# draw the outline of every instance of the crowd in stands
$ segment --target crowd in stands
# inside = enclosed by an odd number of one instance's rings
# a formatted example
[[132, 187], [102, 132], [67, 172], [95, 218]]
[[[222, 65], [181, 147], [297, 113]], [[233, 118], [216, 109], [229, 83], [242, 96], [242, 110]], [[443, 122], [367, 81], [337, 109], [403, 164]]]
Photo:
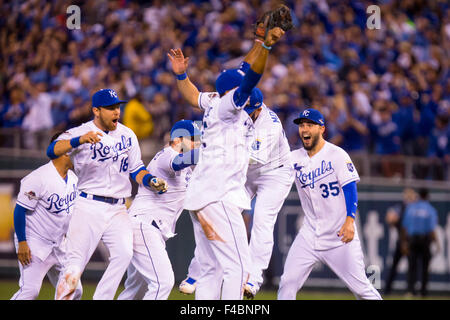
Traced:
[[[42, 148], [40, 141], [52, 131], [73, 127], [91, 119], [90, 95], [101, 88], [114, 88], [121, 98], [130, 101], [123, 109], [123, 122], [134, 130], [140, 139], [161, 145], [165, 134], [174, 122], [182, 118], [201, 120], [202, 114], [190, 108], [177, 90], [176, 81], [166, 54], [172, 48], [181, 48], [189, 60], [188, 75], [201, 91], [214, 91], [214, 82], [221, 70], [237, 66], [253, 44], [253, 24], [262, 13], [274, 7], [279, 1], [238, 0], [110, 1], [55, 1], [0, 1], [2, 16], [0, 20], [0, 128], [21, 128], [24, 133], [24, 148]], [[450, 6], [448, 0], [359, 0], [351, 1], [329, 0], [293, 0], [284, 2], [292, 9], [295, 27], [272, 50], [264, 77], [258, 85], [264, 93], [264, 102], [277, 113], [283, 123], [291, 148], [297, 148], [302, 144], [292, 119], [308, 106], [318, 108], [326, 117], [326, 138], [351, 153], [428, 157], [436, 160], [438, 170], [428, 170], [422, 178], [449, 179], [445, 172], [450, 162]], [[66, 24], [67, 6], [79, 4], [81, 15], [81, 29], [69, 30]], [[367, 7], [374, 4], [380, 7], [381, 29], [369, 29], [366, 24], [368, 16]], [[1, 146], [8, 146], [9, 141], [2, 139]], [[396, 172], [383, 172], [389, 177]]]

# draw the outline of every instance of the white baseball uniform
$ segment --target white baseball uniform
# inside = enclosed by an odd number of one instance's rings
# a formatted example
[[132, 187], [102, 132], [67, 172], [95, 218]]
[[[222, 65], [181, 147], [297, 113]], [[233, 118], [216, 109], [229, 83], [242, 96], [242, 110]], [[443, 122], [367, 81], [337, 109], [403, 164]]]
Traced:
[[291, 189], [294, 178], [291, 168], [290, 148], [281, 123], [276, 114], [264, 105], [255, 123], [255, 139], [251, 151], [251, 159], [247, 174], [246, 189], [251, 198], [256, 197], [250, 240], [251, 268], [249, 282], [259, 289], [263, 281], [263, 272], [269, 265], [274, 242], [273, 237], [273, 231], [278, 213]]
[[[52, 284], [56, 287], [58, 279], [64, 268], [65, 262], [65, 237], [72, 214], [74, 202], [77, 195], [77, 178], [72, 171], [68, 171], [66, 180], [59, 174], [52, 161], [51, 161], [33, 171], [22, 179], [19, 193], [17, 199], [17, 204], [28, 210], [25, 218], [26, 224], [25, 228], [26, 240], [31, 252], [32, 260], [30, 264], [25, 266], [19, 263], [20, 272], [21, 276], [19, 282], [20, 289], [13, 295], [12, 300], [29, 300], [37, 298], [44, 278], [47, 273]], [[73, 299], [80, 299], [82, 292], [80, 282]], [[18, 240], [15, 234], [15, 245], [18, 250]]]
[[278, 299], [283, 300], [295, 299], [297, 292], [303, 285], [312, 270], [314, 264], [319, 261], [328, 265], [355, 295], [359, 299], [381, 299], [380, 295], [367, 278], [363, 259], [363, 255], [355, 224], [355, 234], [353, 240], [345, 245], [337, 235], [346, 220], [346, 204], [342, 187], [351, 182], [359, 182], [359, 176], [348, 154], [341, 148], [326, 141], [321, 150], [312, 157], [308, 156], [307, 151], [303, 148], [296, 150], [291, 153], [296, 185], [303, 210], [305, 214], [303, 224], [287, 255], [278, 293]]
[[180, 154], [169, 146], [156, 154], [147, 167], [148, 171], [166, 181], [171, 186], [165, 194], [160, 194], [140, 185], [138, 192], [129, 209], [129, 216], [131, 217], [134, 234], [134, 249], [132, 261], [127, 271], [127, 277], [124, 291], [119, 295], [118, 300], [144, 299], [149, 300], [160, 300], [167, 299], [174, 284], [174, 275], [169, 257], [165, 248], [165, 241], [174, 236], [176, 222], [183, 210], [183, 203], [188, 182], [192, 173], [191, 166], [175, 172], [172, 168], [172, 163], [175, 157]]
[[[278, 213], [291, 189], [294, 177], [291, 169], [290, 148], [281, 123], [277, 115], [263, 104], [262, 109], [254, 124], [255, 130], [255, 139], [251, 146], [250, 163], [247, 174], [245, 188], [250, 198], [257, 196], [255, 206], [250, 242], [251, 265], [249, 282], [259, 288], [263, 281], [263, 270], [267, 269], [271, 257], [273, 246], [273, 230]], [[188, 271], [190, 277], [197, 280], [202, 276], [202, 268], [207, 261], [198, 261], [197, 252], [202, 249], [197, 246]], [[211, 92], [200, 92], [198, 106], [204, 110], [216, 100], [219, 93]]]
[[[193, 173], [186, 192], [185, 209], [194, 211], [197, 218], [201, 218], [209, 229], [210, 241], [204, 238], [206, 259], [217, 260], [223, 272], [223, 283], [220, 297], [225, 300], [232, 299], [242, 299], [243, 291], [243, 284], [247, 281], [249, 264], [249, 250], [245, 226], [241, 213], [241, 209], [250, 209], [250, 198], [245, 190], [245, 182], [249, 159], [249, 148], [254, 139], [254, 129], [253, 122], [246, 112], [234, 104], [233, 95], [236, 89], [232, 89], [221, 98], [216, 97], [213, 102], [205, 108], [203, 120], [202, 135], [202, 143], [199, 160]], [[210, 280], [215, 275], [212, 269], [207, 275], [198, 280], [196, 293], [201, 295], [203, 290], [209, 290]], [[201, 223], [201, 220], [194, 219], [192, 223]]]
[[[73, 217], [69, 225], [67, 246], [68, 252], [68, 259], [67, 272], [82, 272], [101, 239], [110, 252], [109, 263], [96, 289], [93, 299], [112, 300], [122, 278], [131, 260], [133, 252], [133, 232], [130, 219], [125, 204], [125, 198], [131, 196], [131, 185], [129, 174], [135, 172], [143, 166], [140, 149], [137, 138], [132, 130], [119, 123], [114, 131], [104, 132], [95, 125], [93, 121], [89, 121], [62, 134], [57, 140], [66, 140], [83, 135], [90, 131], [103, 132], [100, 142], [93, 144], [83, 144], [73, 149], [70, 153], [75, 172], [78, 177], [78, 188], [81, 192], [75, 203]], [[113, 202], [100, 201], [99, 199], [110, 201], [113, 197]]]

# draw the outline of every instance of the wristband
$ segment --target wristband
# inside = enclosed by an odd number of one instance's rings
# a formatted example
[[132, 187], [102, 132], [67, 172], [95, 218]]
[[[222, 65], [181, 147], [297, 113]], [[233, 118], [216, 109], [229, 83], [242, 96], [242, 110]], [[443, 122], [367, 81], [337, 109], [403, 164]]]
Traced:
[[264, 41], [260, 39], [257, 38], [253, 41], [258, 42], [262, 44], [264, 44]]
[[262, 47], [268, 50], [271, 50], [273, 48], [270, 46], [265, 45], [265, 43], [262, 43]]
[[150, 187], [150, 182], [153, 178], [157, 178], [149, 173], [145, 175], [142, 180], [143, 185], [150, 188], [151, 186]]
[[177, 80], [183, 80], [187, 78], [187, 73], [185, 72], [182, 74], [177, 74], [176, 76]]
[[73, 147], [71, 148], [76, 148], [81, 145], [80, 142], [80, 140], [81, 136], [77, 137], [75, 137], [70, 140], [70, 145]]

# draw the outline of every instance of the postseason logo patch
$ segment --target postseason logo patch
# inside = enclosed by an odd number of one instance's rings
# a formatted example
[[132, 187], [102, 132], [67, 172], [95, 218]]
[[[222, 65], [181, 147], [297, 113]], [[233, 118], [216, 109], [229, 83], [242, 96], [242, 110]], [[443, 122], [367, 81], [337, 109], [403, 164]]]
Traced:
[[253, 142], [252, 147], [252, 148], [254, 151], [258, 151], [260, 148], [261, 144], [261, 140], [257, 139]]
[[31, 191], [23, 193], [27, 196], [30, 201], [33, 200], [40, 200], [36, 197], [36, 193], [34, 191]]
[[347, 165], [348, 170], [351, 172], [353, 172], [355, 170], [353, 164], [354, 163], [348, 162]]

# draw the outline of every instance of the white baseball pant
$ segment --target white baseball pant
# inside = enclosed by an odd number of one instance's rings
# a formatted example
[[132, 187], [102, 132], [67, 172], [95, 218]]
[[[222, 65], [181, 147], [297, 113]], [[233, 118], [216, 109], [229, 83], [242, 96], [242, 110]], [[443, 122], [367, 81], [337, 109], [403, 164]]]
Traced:
[[197, 285], [195, 293], [195, 300], [220, 300], [223, 275], [220, 265], [216, 259], [210, 259], [209, 257], [214, 255], [214, 254], [209, 246], [208, 241], [196, 214], [190, 211], [191, 218], [193, 225], [194, 234], [196, 246], [193, 259], [191, 261], [189, 268], [189, 276], [197, 280]]
[[[175, 281], [173, 270], [168, 254], [167, 254], [165, 241], [159, 229], [152, 225], [141, 221], [136, 217], [131, 217], [134, 235], [133, 256], [127, 271], [127, 278], [125, 282], [125, 288], [119, 296], [118, 300], [136, 299], [141, 298], [144, 300], [166, 300], [169, 296]], [[142, 291], [146, 292], [142, 297]]]
[[246, 190], [252, 198], [256, 195], [256, 198], [249, 246], [250, 250], [251, 262], [249, 282], [259, 289], [263, 281], [263, 271], [267, 269], [271, 258], [274, 242], [273, 234], [274, 228], [278, 214], [283, 204], [291, 189], [294, 177], [290, 168], [285, 166], [272, 170], [263, 174], [251, 174], [247, 175]]
[[283, 273], [281, 277], [278, 295], [278, 300], [295, 300], [298, 290], [300, 290], [312, 270], [315, 263], [319, 261], [327, 265], [345, 284], [350, 289], [357, 299], [374, 300], [382, 300], [381, 296], [368, 279], [365, 273], [365, 269], [360, 241], [355, 239], [348, 243], [332, 249], [324, 250], [314, 250], [300, 233], [296, 237], [289, 251], [286, 259]]
[[[11, 300], [33, 300], [38, 297], [45, 275], [47, 275], [52, 285], [56, 288], [62, 272], [64, 268], [63, 262], [64, 252], [58, 248], [54, 248], [52, 252], [43, 260], [33, 254], [33, 243], [29, 239], [28, 243], [32, 254], [32, 262], [25, 267], [19, 262], [20, 277], [19, 282], [19, 290], [12, 296]], [[73, 299], [77, 300], [81, 299], [82, 291], [81, 281], [79, 281], [76, 289], [73, 295]], [[16, 248], [18, 248], [17, 240], [16, 242], [15, 240]]]
[[125, 272], [131, 260], [133, 252], [133, 232], [130, 219], [127, 213], [127, 209], [125, 205], [120, 203], [114, 204], [105, 203], [100, 201], [87, 199], [82, 197], [76, 197], [73, 214], [70, 222], [67, 237], [67, 262], [66, 273], [75, 270], [79, 270], [80, 276], [98, 245], [101, 239], [109, 251], [109, 263], [101, 279], [98, 284], [93, 297], [94, 300], [110, 300], [114, 299], [115, 294]]
[[[202, 270], [203, 275], [198, 281], [196, 292], [196, 299], [217, 299], [217, 296], [207, 298], [204, 294], [206, 287], [215, 286], [219, 289], [221, 283], [221, 298], [224, 300], [238, 300], [243, 298], [243, 285], [248, 281], [248, 268], [250, 261], [250, 256], [245, 225], [241, 213], [241, 209], [231, 204], [222, 201], [218, 201], [209, 204], [202, 209], [196, 212], [197, 220], [201, 225], [201, 232], [206, 237], [196, 236], [196, 242], [198, 239], [205, 250], [200, 253], [199, 262], [209, 261], [209, 264], [204, 266], [206, 270]], [[199, 232], [198, 227], [194, 227], [194, 232]]]

